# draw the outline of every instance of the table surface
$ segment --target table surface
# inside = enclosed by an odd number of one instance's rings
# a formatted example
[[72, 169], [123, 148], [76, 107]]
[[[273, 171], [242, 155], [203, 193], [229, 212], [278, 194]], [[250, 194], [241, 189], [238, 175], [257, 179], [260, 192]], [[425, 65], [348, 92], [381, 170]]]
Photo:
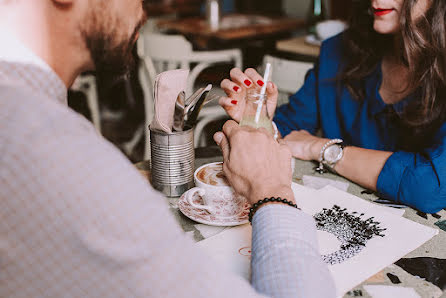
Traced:
[[313, 45], [309, 44], [305, 41], [306, 36], [300, 36], [298, 37], [294, 37], [290, 39], [282, 40], [276, 42], [276, 48], [278, 51], [290, 53], [292, 54], [308, 56], [316, 58], [319, 56], [320, 46]]
[[148, 2], [144, 4], [144, 8], [148, 16], [154, 16], [167, 15], [176, 14], [185, 15], [183, 14], [190, 15], [199, 13], [202, 5], [202, 0], [197, 0], [195, 1], [189, 1], [186, 3], [173, 3], [169, 4], [157, 3], [152, 3]]
[[[422, 278], [413, 275], [405, 271], [397, 265], [392, 264], [366, 281], [351, 290], [343, 297], [370, 297], [363, 287], [365, 285], [383, 285], [413, 288], [422, 297], [446, 297], [446, 293], [438, 287]], [[184, 231], [192, 237], [197, 242], [220, 233], [226, 228], [209, 226], [197, 223], [184, 216], [179, 210], [177, 204], [179, 198], [168, 198], [168, 200], [172, 213]], [[314, 171], [315, 164], [311, 162], [296, 160], [295, 170], [293, 176], [293, 181], [302, 184], [302, 175], [312, 175], [336, 180], [349, 183], [349, 187], [348, 192], [368, 201], [372, 201], [378, 198], [375, 194], [371, 194], [362, 187], [351, 182], [342, 177], [329, 173], [321, 175]], [[405, 258], [418, 258], [420, 257], [445, 260], [446, 258], [446, 231], [440, 230], [436, 236], [412, 252], [405, 256]], [[434, 228], [439, 229], [436, 223], [446, 220], [446, 211], [444, 210], [435, 215], [428, 215], [418, 212], [411, 208], [406, 208], [404, 217], [421, 224]], [[206, 149], [202, 148], [197, 150], [195, 164], [196, 168], [204, 164], [219, 161], [223, 161], [219, 149], [214, 147]], [[439, 276], [444, 281], [446, 277], [446, 266], [438, 268], [433, 265], [429, 269], [430, 274]], [[149, 168], [149, 162], [143, 162], [136, 165], [140, 170]], [[400, 282], [397, 284], [392, 283], [391, 279], [392, 275], [397, 276]]]
[[204, 18], [199, 17], [170, 20], [163, 20], [158, 22], [158, 26], [161, 30], [170, 31], [182, 34], [189, 38], [192, 42], [200, 48], [212, 48], [211, 43], [218, 44], [233, 43], [241, 41], [260, 40], [265, 38], [282, 34], [287, 34], [305, 26], [305, 20], [296, 18], [273, 18], [261, 16], [247, 15], [227, 15], [222, 18], [222, 24], [226, 23], [229, 26], [215, 30], [211, 30]]

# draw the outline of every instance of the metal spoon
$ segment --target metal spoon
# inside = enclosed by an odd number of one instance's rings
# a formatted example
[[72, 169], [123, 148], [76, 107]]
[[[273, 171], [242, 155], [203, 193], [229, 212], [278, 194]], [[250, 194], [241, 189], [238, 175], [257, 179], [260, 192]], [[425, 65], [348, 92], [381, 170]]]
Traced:
[[209, 93], [209, 90], [205, 90], [202, 94], [198, 101], [196, 103], [187, 113], [187, 118], [186, 122], [184, 126], [186, 128], [192, 127], [196, 124], [198, 116], [202, 107], [204, 102], [205, 102], [206, 98]]
[[178, 95], [177, 99], [175, 103], [174, 117], [173, 126], [173, 130], [178, 131], [183, 131], [184, 126], [185, 108], [185, 92], [183, 91], [178, 94]]

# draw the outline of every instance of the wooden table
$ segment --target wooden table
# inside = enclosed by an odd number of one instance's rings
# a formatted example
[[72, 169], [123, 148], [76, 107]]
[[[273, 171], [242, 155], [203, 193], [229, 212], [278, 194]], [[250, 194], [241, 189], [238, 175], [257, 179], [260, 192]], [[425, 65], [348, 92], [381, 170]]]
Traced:
[[305, 22], [303, 19], [289, 18], [272, 18], [263, 16], [232, 14], [222, 18], [221, 25], [219, 30], [211, 30], [204, 18], [195, 17], [176, 20], [164, 20], [158, 22], [158, 27], [162, 30], [171, 33], [182, 34], [192, 43], [195, 50], [217, 50], [233, 48], [238, 48], [242, 50], [243, 54], [244, 67], [256, 67], [261, 64], [264, 54], [275, 51], [275, 41], [282, 39], [289, 38], [293, 32], [305, 27]]
[[[231, 47], [238, 44], [255, 41], [260, 41], [273, 38], [275, 40], [305, 26], [305, 22], [303, 19], [289, 18], [272, 18], [260, 16], [242, 15], [229, 15], [222, 18], [223, 27], [218, 30], [211, 30], [205, 19], [199, 17], [174, 20], [164, 20], [157, 23], [160, 29], [185, 35], [198, 49], [221, 49], [221, 47]], [[234, 23], [233, 27], [230, 23]], [[239, 23], [239, 25], [234, 24]]]
[[[432, 260], [432, 264], [428, 265], [426, 274], [432, 275], [427, 281], [422, 278], [416, 277], [414, 272], [410, 273], [404, 270], [399, 266], [395, 264], [390, 265], [382, 271], [351, 290], [344, 297], [348, 298], [355, 297], [370, 297], [363, 287], [365, 285], [383, 285], [414, 288], [421, 297], [446, 297], [446, 289], [441, 289], [432, 283], [432, 279], [438, 276], [437, 285], [441, 278], [444, 285], [446, 278], [446, 266], [440, 267], [441, 262], [444, 262], [446, 258], [446, 230], [440, 230], [439, 234], [412, 252], [405, 256], [405, 260], [410, 264], [417, 264], [416, 258], [424, 258], [429, 261]], [[172, 213], [185, 232], [191, 236], [197, 242], [219, 233], [225, 228], [217, 227], [213, 227], [197, 223], [184, 216], [179, 210], [177, 204], [179, 198], [168, 198], [168, 200]], [[439, 229], [438, 224], [440, 221], [446, 223], [446, 211], [444, 210], [435, 215], [426, 215], [407, 207], [404, 217], [424, 225], [434, 228]], [[195, 164], [196, 168], [204, 164], [223, 160], [220, 151], [217, 147], [196, 148], [196, 160]], [[368, 192], [363, 188], [339, 176], [327, 172], [320, 177], [346, 182], [350, 184], [348, 192], [365, 200], [369, 201], [373, 201], [377, 199], [375, 195]], [[293, 182], [302, 183], [302, 176], [306, 175], [321, 176], [314, 171], [314, 165], [312, 162], [296, 160], [295, 169], [293, 175]], [[137, 164], [138, 168], [146, 172], [149, 167], [148, 161]], [[435, 261], [440, 259], [440, 263]]]
[[300, 36], [289, 39], [281, 40], [276, 42], [276, 49], [280, 56], [284, 56], [287, 58], [294, 60], [315, 60], [319, 56], [320, 50], [320, 46], [310, 44], [305, 41], [306, 36]]
[[202, 0], [196, 0], [194, 1], [190, 1], [183, 3], [176, 3], [172, 2], [171, 4], [156, 3], [152, 3], [148, 2], [144, 4], [144, 8], [146, 12], [149, 17], [154, 16], [169, 15], [173, 14], [180, 15], [195, 15], [199, 13], [203, 2]]

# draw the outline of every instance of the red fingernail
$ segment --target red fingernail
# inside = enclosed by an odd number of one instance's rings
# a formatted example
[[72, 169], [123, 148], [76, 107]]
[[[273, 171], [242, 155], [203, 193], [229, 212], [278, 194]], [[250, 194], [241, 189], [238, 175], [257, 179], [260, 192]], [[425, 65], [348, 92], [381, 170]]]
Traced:
[[240, 88], [238, 86], [234, 86], [233, 89], [236, 93]]
[[232, 99], [231, 104], [235, 105], [239, 102], [237, 100], [233, 100]]
[[258, 80], [257, 83], [259, 86], [263, 86], [264, 84], [265, 83], [261, 80]]
[[251, 84], [252, 83], [248, 80], [246, 80], [244, 81], [245, 85], [249, 87]]

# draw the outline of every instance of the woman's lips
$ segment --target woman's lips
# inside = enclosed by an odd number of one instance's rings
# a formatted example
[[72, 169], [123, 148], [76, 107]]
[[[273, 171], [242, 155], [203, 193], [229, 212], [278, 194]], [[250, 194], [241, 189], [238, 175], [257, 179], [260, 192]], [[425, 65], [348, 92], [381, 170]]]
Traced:
[[381, 16], [386, 15], [392, 12], [394, 10], [392, 9], [387, 9], [376, 8], [372, 9], [374, 10], [374, 15], [377, 16]]

